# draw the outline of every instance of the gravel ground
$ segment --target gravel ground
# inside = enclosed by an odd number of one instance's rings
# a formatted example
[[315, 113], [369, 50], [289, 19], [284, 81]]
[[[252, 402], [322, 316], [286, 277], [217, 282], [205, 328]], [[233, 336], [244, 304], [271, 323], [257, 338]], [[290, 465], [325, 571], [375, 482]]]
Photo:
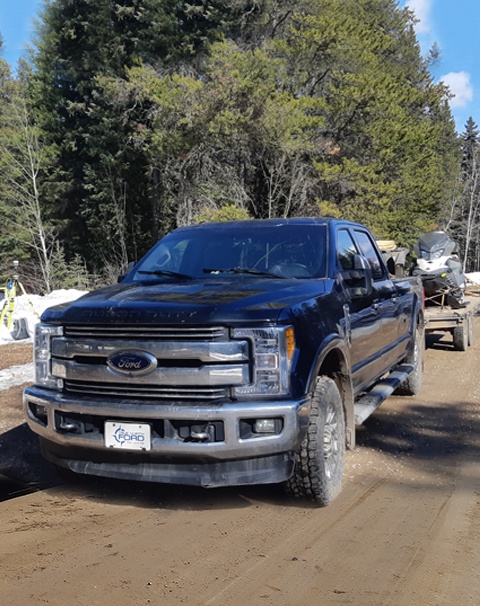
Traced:
[[9, 344], [0, 346], [0, 370], [13, 366], [26, 364], [32, 361], [33, 355], [33, 345], [30, 343], [22, 343], [18, 344]]
[[[450, 336], [429, 341], [423, 389], [417, 397], [391, 397], [358, 431], [358, 448], [348, 453], [343, 492], [329, 508], [317, 509], [307, 501], [288, 499], [279, 486], [238, 487], [212, 490], [101, 479], [68, 484], [58, 478], [41, 456], [37, 438], [26, 426], [21, 406], [22, 386], [0, 391], [0, 418], [9, 428], [0, 432], [0, 479], [17, 483], [0, 505], [0, 568], [2, 572], [2, 603], [11, 606], [112, 606], [116, 604], [179, 606], [401, 606], [478, 606], [480, 602], [480, 483], [477, 464], [480, 459], [480, 384], [478, 377], [480, 338], [465, 352], [454, 351]], [[1, 366], [30, 362], [29, 346], [15, 344], [0, 348]]]

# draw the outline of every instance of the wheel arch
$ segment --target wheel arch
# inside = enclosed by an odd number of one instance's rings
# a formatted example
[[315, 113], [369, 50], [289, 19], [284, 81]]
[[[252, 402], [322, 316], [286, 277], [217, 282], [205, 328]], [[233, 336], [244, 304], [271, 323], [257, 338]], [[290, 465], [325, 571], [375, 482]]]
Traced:
[[422, 301], [418, 300], [416, 305], [413, 311], [411, 323], [411, 327], [412, 335], [414, 334], [418, 327], [422, 328], [426, 328], [426, 318], [424, 305]]
[[342, 398], [345, 419], [346, 439], [346, 445], [348, 449], [352, 449], [355, 445], [354, 397], [348, 351], [343, 340], [339, 338], [329, 341], [329, 344], [321, 349], [316, 362], [309, 379], [309, 393], [313, 394], [317, 377], [322, 376], [330, 377], [336, 384]]
[[418, 304], [412, 316], [411, 331], [411, 343], [409, 349], [410, 352], [412, 352], [415, 346], [416, 333], [419, 329], [423, 331], [424, 347], [425, 349], [426, 345], [425, 339], [426, 331], [426, 320], [425, 311], [422, 305]]

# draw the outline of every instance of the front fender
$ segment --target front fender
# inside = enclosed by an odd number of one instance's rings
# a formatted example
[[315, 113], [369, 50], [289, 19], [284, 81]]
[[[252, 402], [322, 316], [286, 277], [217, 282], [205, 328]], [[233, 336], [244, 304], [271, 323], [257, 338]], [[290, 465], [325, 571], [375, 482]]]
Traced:
[[351, 378], [351, 371], [349, 347], [346, 341], [338, 334], [333, 334], [324, 340], [319, 347], [309, 376], [308, 385], [308, 393], [313, 394], [317, 378], [320, 376], [330, 376], [336, 383], [342, 396], [344, 409], [347, 435], [346, 436], [347, 448], [353, 448], [355, 444], [355, 428], [354, 407], [353, 388]]

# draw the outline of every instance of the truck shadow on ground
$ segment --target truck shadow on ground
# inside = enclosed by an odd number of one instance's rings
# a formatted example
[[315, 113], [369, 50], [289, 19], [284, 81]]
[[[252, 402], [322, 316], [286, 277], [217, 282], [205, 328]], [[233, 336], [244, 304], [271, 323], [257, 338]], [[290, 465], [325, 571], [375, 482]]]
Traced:
[[30, 431], [26, 423], [18, 426], [0, 435], [0, 502], [26, 494], [58, 485], [60, 482], [53, 469], [42, 458], [37, 437]]
[[469, 410], [469, 403], [455, 402], [444, 404], [413, 403], [406, 405], [402, 397], [402, 412], [388, 410], [388, 405], [374, 413], [357, 431], [357, 447], [376, 450], [389, 456], [408, 459], [410, 465], [416, 465], [434, 474], [455, 472], [456, 465], [463, 460], [480, 457], [480, 418], [477, 411]]
[[197, 510], [251, 507], [256, 502], [304, 507], [309, 505], [289, 498], [281, 485], [265, 485], [246, 487], [226, 487], [211, 489], [196, 487], [110, 479], [79, 475], [75, 480], [67, 481], [59, 476], [53, 466], [43, 459], [37, 437], [31, 432], [26, 424], [22, 424], [0, 435], [0, 502], [23, 496], [30, 493], [47, 490], [53, 494], [111, 503], [117, 505], [127, 505], [148, 508]]

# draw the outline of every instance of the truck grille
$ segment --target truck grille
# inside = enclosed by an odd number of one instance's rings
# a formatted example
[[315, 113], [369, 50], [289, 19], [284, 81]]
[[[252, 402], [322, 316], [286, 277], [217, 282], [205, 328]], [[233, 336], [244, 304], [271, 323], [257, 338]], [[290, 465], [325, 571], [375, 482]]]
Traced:
[[[211, 401], [229, 398], [233, 387], [248, 385], [251, 381], [250, 350], [247, 340], [231, 339], [227, 327], [142, 326], [118, 325], [65, 325], [63, 336], [54, 337], [52, 341], [51, 374], [64, 380], [64, 388], [66, 392], [101, 397], [115, 397], [178, 402], [187, 401]], [[129, 354], [138, 352], [158, 362], [147, 372], [122, 372], [109, 362], [118, 354], [120, 358], [125, 352]]]

